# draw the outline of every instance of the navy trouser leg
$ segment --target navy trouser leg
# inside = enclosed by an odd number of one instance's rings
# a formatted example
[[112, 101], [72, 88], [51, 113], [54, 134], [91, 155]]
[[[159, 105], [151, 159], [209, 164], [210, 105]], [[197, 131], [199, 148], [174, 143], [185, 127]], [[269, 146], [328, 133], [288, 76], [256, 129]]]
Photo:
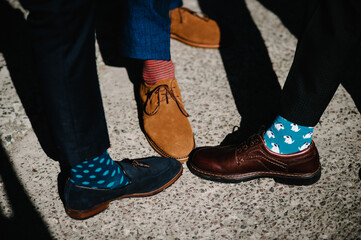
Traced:
[[290, 121], [306, 126], [313, 126], [317, 124], [321, 116], [329, 103], [342, 80], [348, 65], [355, 61], [360, 48], [361, 34], [361, 2], [357, 0], [321, 0], [317, 2], [315, 0], [311, 0], [313, 12], [307, 20], [303, 31], [301, 32], [294, 60], [282, 92], [282, 110], [281, 115]]
[[183, 1], [181, 0], [171, 0], [170, 2], [170, 6], [169, 10], [173, 10], [174, 9], [182, 6], [183, 5]]
[[41, 80], [41, 92], [45, 107], [46, 116], [49, 120], [52, 133], [60, 155], [59, 161], [71, 167], [82, 161], [101, 155], [109, 146], [109, 140], [97, 75], [95, 56], [94, 15], [95, 0], [54, 0], [50, 1], [32, 0], [23, 0], [22, 5], [29, 10], [28, 22], [31, 29], [36, 57], [36, 63]]
[[144, 60], [149, 59], [170, 60], [170, 20], [169, 16], [170, 0], [126, 0], [121, 10], [123, 14], [123, 24], [119, 26], [121, 34], [119, 45], [120, 47], [120, 54], [125, 57]]
[[97, 1], [97, 37], [102, 55], [105, 63], [109, 65], [122, 66], [121, 62], [128, 58], [143, 60], [151, 59], [158, 60], [170, 60], [170, 22], [169, 13], [171, 0], [126, 0], [118, 1]]

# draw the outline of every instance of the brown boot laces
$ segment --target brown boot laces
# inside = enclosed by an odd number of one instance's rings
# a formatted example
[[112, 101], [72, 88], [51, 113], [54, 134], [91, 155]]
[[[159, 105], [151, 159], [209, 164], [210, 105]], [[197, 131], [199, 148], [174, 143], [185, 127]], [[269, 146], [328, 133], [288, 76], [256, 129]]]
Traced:
[[180, 18], [180, 23], [184, 22], [183, 21], [183, 20], [182, 16], [183, 12], [188, 12], [193, 15], [203, 20], [204, 21], [208, 22], [209, 20], [208, 16], [206, 14], [193, 11], [193, 10], [183, 7], [179, 7], [178, 10], [178, 11]]
[[251, 147], [260, 142], [259, 136], [264, 132], [264, 127], [262, 126], [258, 131], [258, 132], [259, 133], [253, 134], [245, 141], [240, 144], [237, 148], [237, 152], [239, 153], [248, 149], [248, 147]]
[[[178, 99], [178, 95], [176, 98], [172, 89], [170, 89], [168, 85], [159, 85], [153, 90], [147, 93], [147, 99], [145, 103], [144, 110], [144, 111], [147, 115], [152, 116], [156, 114], [159, 111], [160, 107], [160, 103], [162, 100], [160, 95], [164, 95], [166, 100], [167, 105], [169, 102], [169, 96], [175, 101], [178, 107], [184, 116], [189, 117], [189, 115], [184, 108], [182, 104]], [[154, 111], [150, 112], [147, 111], [148, 106], [152, 103], [152, 100], [154, 95], [156, 95], [157, 99], [157, 106]], [[162, 89], [166, 90], [164, 94], [160, 94], [161, 89]]]
[[247, 139], [247, 140], [241, 143], [237, 148], [237, 152], [241, 152], [247, 150], [249, 146], [250, 147], [253, 146], [259, 142], [258, 135], [256, 134], [251, 136]]

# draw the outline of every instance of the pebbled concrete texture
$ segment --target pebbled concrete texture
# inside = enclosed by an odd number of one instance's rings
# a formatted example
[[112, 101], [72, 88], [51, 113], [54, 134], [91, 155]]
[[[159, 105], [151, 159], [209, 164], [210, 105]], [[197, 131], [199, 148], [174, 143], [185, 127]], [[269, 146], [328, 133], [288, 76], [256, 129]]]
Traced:
[[[350, 96], [343, 87], [339, 88], [315, 129], [314, 139], [320, 152], [322, 167], [322, 177], [316, 184], [309, 186], [290, 186], [279, 184], [270, 179], [260, 179], [237, 184], [223, 184], [203, 180], [191, 174], [184, 164], [184, 174], [171, 187], [152, 197], [125, 199], [112, 202], [108, 209], [92, 218], [81, 221], [71, 219], [66, 215], [57, 191], [58, 164], [47, 157], [42, 150], [33, 131], [12, 83], [4, 57], [0, 52], [0, 134], [2, 143], [8, 154], [10, 163], [8, 172], [14, 169], [14, 179], [2, 171], [0, 175], [0, 218], [2, 226], [27, 231], [27, 236], [50, 236], [55, 239], [361, 239], [361, 182], [357, 175], [361, 164], [361, 117]], [[185, 107], [190, 114], [190, 120], [198, 146], [218, 145], [241, 119], [234, 101], [219, 50], [192, 48], [172, 39], [171, 51]], [[99, 76], [112, 148], [108, 151], [114, 159], [133, 158], [158, 155], [148, 143], [139, 127], [136, 103], [131, 83], [125, 69], [106, 66], [97, 52]], [[247, 5], [256, 24], [262, 35], [279, 82], [283, 85], [292, 62], [297, 41], [274, 14], [254, 0], [246, 0]], [[199, 12], [198, 1], [186, 0], [184, 5]], [[22, 189], [26, 195], [24, 199], [20, 193], [13, 194], [14, 189]], [[8, 180], [19, 180], [18, 185]]]

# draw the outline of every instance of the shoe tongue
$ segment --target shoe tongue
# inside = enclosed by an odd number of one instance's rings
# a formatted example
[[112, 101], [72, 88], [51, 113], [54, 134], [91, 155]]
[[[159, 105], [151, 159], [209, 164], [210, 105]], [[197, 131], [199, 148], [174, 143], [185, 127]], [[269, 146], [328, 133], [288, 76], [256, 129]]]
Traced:
[[174, 79], [166, 79], [159, 81], [152, 85], [148, 85], [150, 88], [154, 88], [161, 85], [169, 85], [167, 86], [171, 87], [171, 84]]

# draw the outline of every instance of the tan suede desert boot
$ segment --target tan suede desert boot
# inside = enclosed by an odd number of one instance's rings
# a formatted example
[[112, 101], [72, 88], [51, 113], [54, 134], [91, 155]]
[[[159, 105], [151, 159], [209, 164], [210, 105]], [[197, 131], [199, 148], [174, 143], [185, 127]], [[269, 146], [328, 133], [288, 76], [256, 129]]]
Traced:
[[215, 21], [208, 18], [199, 16], [193, 11], [189, 9], [183, 7], [179, 7], [170, 11], [171, 27], [171, 37], [180, 41], [184, 43], [195, 47], [210, 48], [218, 48], [220, 45], [220, 30], [217, 23]]
[[143, 82], [140, 87], [140, 96], [143, 108], [143, 129], [147, 139], [152, 147], [162, 156], [174, 158], [181, 162], [187, 161], [190, 152], [194, 149], [195, 146], [193, 134], [188, 118], [188, 114], [184, 109], [179, 88], [176, 79], [167, 79], [158, 82], [153, 85], [149, 85]]

